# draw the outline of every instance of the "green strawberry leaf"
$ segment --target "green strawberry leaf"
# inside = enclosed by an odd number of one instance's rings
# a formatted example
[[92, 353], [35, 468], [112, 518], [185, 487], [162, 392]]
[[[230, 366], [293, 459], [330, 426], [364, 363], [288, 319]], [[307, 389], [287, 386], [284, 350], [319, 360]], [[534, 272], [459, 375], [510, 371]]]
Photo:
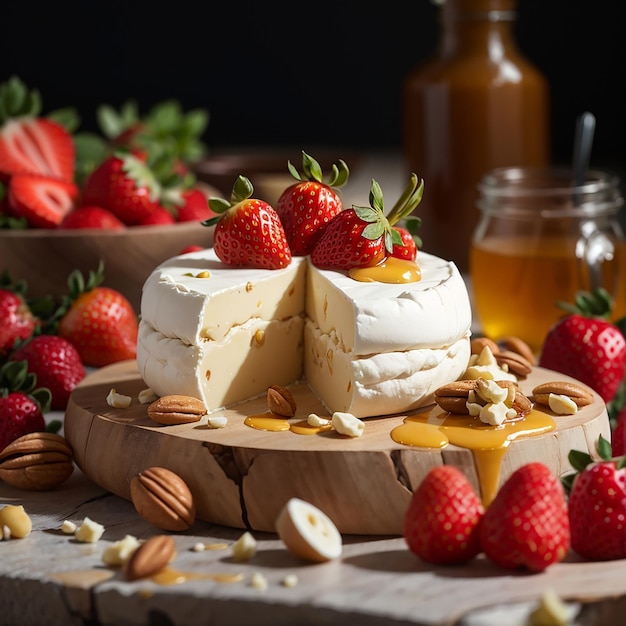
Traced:
[[331, 172], [326, 180], [324, 180], [322, 169], [318, 161], [304, 151], [302, 151], [302, 173], [300, 173], [294, 165], [288, 159], [287, 166], [290, 175], [297, 181], [313, 181], [321, 183], [333, 188], [337, 189], [345, 185], [349, 177], [349, 169], [346, 163], [341, 159], [338, 160], [338, 164], [333, 164], [331, 168]]
[[61, 429], [64, 423], [60, 420], [52, 420], [46, 424], [46, 428], [45, 431], [49, 433], [58, 433]]
[[0, 125], [10, 119], [15, 117], [26, 116], [38, 117], [42, 109], [42, 103], [39, 91], [35, 90], [29, 90], [23, 81], [18, 76], [12, 76], [8, 81], [0, 85]]
[[606, 460], [610, 460], [612, 457], [612, 450], [611, 443], [607, 440], [600, 434], [597, 446], [597, 450], [599, 455], [601, 459]]
[[571, 450], [568, 455], [568, 459], [573, 468], [579, 472], [583, 470], [588, 465], [593, 461], [592, 457], [588, 453], [577, 450]]

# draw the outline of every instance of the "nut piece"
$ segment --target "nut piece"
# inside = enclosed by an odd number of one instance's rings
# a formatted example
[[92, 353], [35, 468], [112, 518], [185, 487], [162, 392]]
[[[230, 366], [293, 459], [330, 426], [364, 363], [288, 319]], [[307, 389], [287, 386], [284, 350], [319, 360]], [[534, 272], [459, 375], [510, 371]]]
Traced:
[[296, 410], [296, 403], [290, 391], [287, 389], [279, 385], [272, 385], [268, 388], [267, 395], [267, 400], [270, 411], [278, 415], [285, 417], [294, 417]]
[[176, 531], [183, 531], [188, 529], [195, 521], [196, 510], [192, 495], [186, 483], [175, 473], [165, 468], [159, 467], [153, 467], [145, 470], [133, 477], [130, 484], [131, 498], [136, 510], [146, 521], [163, 530]]
[[32, 529], [32, 522], [22, 505], [6, 505], [0, 509], [0, 528], [8, 528], [8, 538], [16, 538], [20, 539], [28, 536]]
[[531, 348], [525, 341], [518, 337], [514, 336], [505, 336], [498, 341], [500, 349], [516, 353], [523, 357], [532, 365], [536, 365], [536, 358]]
[[[488, 403], [493, 403], [495, 398], [486, 394], [485, 391], [491, 379], [469, 379], [456, 381], [442, 386], [435, 390], [434, 395], [435, 402], [446, 412], [464, 415], [471, 414], [468, 405], [477, 404], [484, 406]], [[521, 416], [529, 412], [532, 407], [532, 403], [523, 393], [518, 385], [508, 380], [493, 381], [498, 386], [509, 391], [504, 402], [508, 408], [515, 410], [516, 414]]]
[[523, 356], [515, 352], [508, 350], [499, 350], [494, 356], [498, 366], [513, 374], [519, 378], [526, 378], [532, 371], [532, 363]]
[[176, 552], [174, 540], [169, 535], [157, 535], [148, 539], [132, 552], [126, 563], [125, 571], [127, 580], [132, 581], [148, 577], [155, 574], [165, 567], [175, 556]]
[[479, 355], [485, 347], [489, 347], [493, 355], [499, 351], [499, 348], [496, 342], [487, 337], [477, 337], [472, 339], [471, 338], [470, 346], [471, 350], [471, 354]]
[[470, 391], [475, 391], [477, 386], [477, 379], [470, 380], [460, 380], [441, 386], [435, 390], [434, 395], [435, 402], [446, 412], [458, 414], [468, 414], [467, 402], [469, 397]]
[[291, 498], [284, 506], [275, 523], [277, 533], [291, 553], [303, 559], [314, 562], [328, 561], [339, 557], [342, 552], [342, 537], [332, 520], [323, 512], [312, 504], [297, 498]]
[[149, 405], [147, 411], [148, 417], [159, 424], [168, 425], [191, 423], [199, 421], [207, 412], [205, 405], [202, 401], [192, 396], [178, 395], [173, 394], [161, 397]]
[[72, 473], [74, 468], [72, 447], [64, 438], [56, 433], [37, 432], [25, 435], [13, 441], [0, 452], [0, 479], [7, 483], [24, 490], [37, 490], [41, 491], [51, 489], [63, 483]]
[[565, 381], [554, 381], [544, 383], [535, 387], [532, 393], [535, 402], [549, 407], [549, 398], [550, 394], [561, 395], [569, 397], [580, 408], [593, 403], [593, 394], [586, 388], [574, 383]]

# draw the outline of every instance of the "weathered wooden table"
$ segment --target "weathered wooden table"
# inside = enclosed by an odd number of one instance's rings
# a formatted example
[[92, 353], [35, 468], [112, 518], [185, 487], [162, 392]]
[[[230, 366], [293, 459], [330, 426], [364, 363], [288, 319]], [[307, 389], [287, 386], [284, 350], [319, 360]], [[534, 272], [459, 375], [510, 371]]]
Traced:
[[[254, 533], [259, 551], [250, 561], [241, 564], [232, 560], [232, 545], [243, 531], [197, 522], [189, 531], [174, 535], [178, 554], [172, 565], [188, 581], [165, 585], [148, 580], [127, 583], [122, 572], [104, 566], [101, 555], [106, 546], [130, 533], [142, 540], [158, 532], [137, 515], [132, 504], [95, 486], [79, 470], [63, 485], [53, 492], [25, 492], [0, 484], [0, 505], [22, 503], [34, 522], [30, 536], [0, 542], [0, 625], [160, 625], [315, 624], [414, 625], [513, 626], [526, 624], [526, 617], [549, 587], [568, 602], [577, 625], [621, 625], [626, 607], [626, 561], [581, 564], [574, 556], [540, 574], [504, 572], [480, 557], [471, 566], [439, 568], [425, 565], [409, 552], [402, 537], [344, 537], [344, 550], [341, 559], [323, 564], [310, 564], [294, 558], [275, 535]], [[64, 519], [79, 523], [87, 516], [107, 527], [103, 536], [96, 544], [80, 543], [59, 530]], [[266, 589], [253, 588], [251, 581], [255, 573], [263, 574], [268, 584]], [[198, 552], [191, 549], [198, 541], [207, 545], [224, 543], [226, 547]], [[283, 583], [294, 574], [298, 583], [291, 588]]]
[[[141, 540], [161, 532], [138, 516], [131, 502], [100, 487], [77, 468], [69, 480], [50, 492], [26, 492], [0, 482], [0, 505], [22, 504], [34, 523], [32, 531], [26, 538], [0, 541], [0, 625], [154, 625], [193, 626], [197, 624], [224, 625], [337, 624], [445, 626], [521, 626], [549, 588], [558, 594], [572, 611], [571, 623], [580, 626], [622, 624], [626, 601], [626, 560], [603, 563], [583, 563], [572, 552], [565, 562], [553, 566], [541, 574], [503, 571], [481, 557], [464, 567], [433, 567], [422, 562], [409, 551], [402, 537], [380, 535], [358, 536], [345, 534], [342, 558], [324, 564], [313, 564], [296, 559], [274, 533], [252, 531], [259, 549], [251, 561], [235, 562], [231, 546], [245, 531], [199, 520], [186, 532], [173, 534], [178, 552], [165, 583], [149, 579], [128, 583], [122, 570], [106, 567], [101, 556], [106, 547], [130, 534]], [[60, 530], [65, 519], [79, 524], [87, 517], [105, 526], [105, 531], [98, 543], [82, 543]], [[260, 575], [268, 582], [265, 589], [256, 588], [252, 580]], [[198, 542], [208, 547], [203, 552], [192, 549]], [[50, 413], [49, 419], [64, 417]]]

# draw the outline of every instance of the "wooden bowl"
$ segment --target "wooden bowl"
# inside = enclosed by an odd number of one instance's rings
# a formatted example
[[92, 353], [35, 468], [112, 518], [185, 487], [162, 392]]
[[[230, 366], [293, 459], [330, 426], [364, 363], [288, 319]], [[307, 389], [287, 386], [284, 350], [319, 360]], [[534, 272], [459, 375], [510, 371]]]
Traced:
[[206, 227], [196, 221], [164, 226], [140, 226], [128, 227], [122, 231], [108, 231], [87, 229], [65, 230], [30, 229], [22, 230], [0, 230], [0, 273], [6, 270], [14, 281], [25, 280], [28, 285], [27, 297], [38, 297], [46, 295], [60, 296], [68, 293], [67, 279], [71, 272], [78, 268], [87, 279], [89, 271], [96, 271], [101, 259], [104, 263], [104, 285], [116, 289], [126, 296], [137, 313], [139, 313], [142, 286], [149, 274], [158, 264], [179, 253], [188, 245], [212, 246], [214, 227]]

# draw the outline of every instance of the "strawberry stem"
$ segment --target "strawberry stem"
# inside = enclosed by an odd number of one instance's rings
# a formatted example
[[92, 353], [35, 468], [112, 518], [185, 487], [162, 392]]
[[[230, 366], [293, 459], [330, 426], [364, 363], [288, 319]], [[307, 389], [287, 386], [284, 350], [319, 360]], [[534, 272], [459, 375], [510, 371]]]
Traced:
[[302, 151], [302, 172], [301, 174], [289, 160], [287, 164], [289, 172], [297, 181], [305, 181], [305, 180], [318, 182], [337, 189], [345, 185], [349, 177], [349, 169], [347, 165], [343, 160], [339, 159], [337, 164], [332, 165], [331, 172], [325, 182], [322, 169], [318, 161], [304, 151]]

